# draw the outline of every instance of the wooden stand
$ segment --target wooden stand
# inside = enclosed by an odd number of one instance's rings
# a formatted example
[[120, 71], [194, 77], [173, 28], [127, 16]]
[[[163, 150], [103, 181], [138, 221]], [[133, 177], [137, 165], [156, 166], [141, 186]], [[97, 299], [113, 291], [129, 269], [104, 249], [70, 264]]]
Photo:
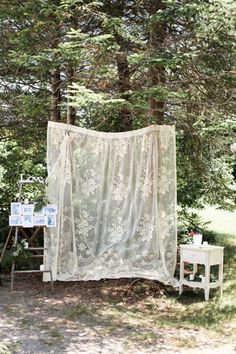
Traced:
[[[26, 241], [28, 242], [30, 247], [27, 248], [27, 252], [28, 251], [33, 253], [29, 256], [32, 258], [42, 258], [44, 257], [44, 253], [48, 249], [44, 247], [34, 247], [34, 243], [37, 237], [40, 233], [41, 232], [45, 233], [46, 231], [44, 226], [39, 226], [34, 228], [33, 231], [30, 236], [28, 232], [27, 234], [27, 230], [22, 227], [16, 227], [15, 234], [17, 233], [17, 238], [20, 232], [21, 233]], [[52, 273], [51, 269], [47, 269], [43, 270], [37, 269], [29, 270], [31, 269], [25, 270], [16, 270], [15, 267], [15, 262], [13, 261], [11, 269], [11, 292], [13, 292], [14, 284], [14, 275], [16, 274], [29, 273], [50, 273], [51, 289], [53, 292], [53, 282]], [[3, 249], [0, 259], [0, 265], [10, 241], [13, 236], [14, 230], [14, 229], [13, 225], [10, 229], [5, 243]]]
[[[37, 237], [40, 234], [40, 230], [43, 234], [47, 231], [45, 226], [37, 226], [34, 228], [25, 228], [21, 226], [11, 226], [5, 243], [3, 249], [0, 259], [0, 265], [1, 263], [8, 245], [10, 241], [13, 236], [13, 228], [15, 228], [15, 233], [13, 246], [17, 246], [19, 231], [23, 235], [23, 239], [27, 241], [30, 247], [27, 248], [28, 251], [33, 252], [30, 257], [44, 257], [44, 252], [48, 250], [43, 247], [34, 247], [34, 243]], [[53, 282], [52, 273], [51, 269], [47, 269], [43, 270], [39, 269], [27, 270], [15, 270], [15, 262], [13, 261], [11, 269], [11, 291], [13, 291], [14, 283], [14, 274], [25, 273], [50, 273], [51, 287], [52, 292], [53, 290]], [[31, 177], [25, 181], [22, 174], [18, 182], [19, 188], [18, 198], [18, 202], [21, 202], [21, 198], [22, 190], [23, 185], [38, 183], [44, 183], [42, 179], [37, 177]], [[33, 230], [33, 232], [29, 235], [26, 230]], [[37, 252], [42, 252], [40, 254]]]
[[[209, 293], [211, 288], [220, 288], [220, 296], [222, 296], [223, 288], [223, 247], [207, 245], [208, 246], [198, 246], [198, 247], [190, 245], [180, 245], [180, 269], [179, 292], [180, 296], [183, 291], [183, 284], [193, 288], [203, 288], [205, 293], [205, 300], [209, 300]], [[185, 262], [193, 264], [193, 277], [197, 272], [197, 268], [198, 264], [203, 264], [205, 267], [205, 277], [200, 281], [196, 281], [184, 278], [184, 266]], [[213, 282], [210, 278], [210, 267], [214, 265], [218, 265], [219, 267], [218, 279]]]
[[0, 266], [2, 261], [2, 260], [6, 250], [7, 246], [9, 243], [12, 233], [13, 226], [12, 228], [11, 226], [5, 243], [0, 257]]
[[[44, 256], [44, 252], [48, 250], [44, 247], [35, 247], [34, 248], [33, 243], [35, 239], [40, 232], [41, 231], [46, 232], [44, 226], [38, 226], [40, 227], [36, 227], [36, 228], [30, 237], [27, 235], [26, 231], [22, 228], [20, 228], [23, 234], [31, 247], [27, 247], [27, 251], [32, 252], [36, 252], [36, 255], [35, 253], [30, 256], [32, 258], [43, 258]], [[52, 293], [53, 291], [53, 282], [52, 273], [51, 269], [42, 269], [44, 270], [39, 269], [15, 270], [15, 262], [12, 263], [11, 272], [11, 292], [13, 292], [14, 284], [14, 274], [31, 273], [50, 273], [51, 289]], [[43, 252], [43, 253], [39, 254], [38, 252]]]

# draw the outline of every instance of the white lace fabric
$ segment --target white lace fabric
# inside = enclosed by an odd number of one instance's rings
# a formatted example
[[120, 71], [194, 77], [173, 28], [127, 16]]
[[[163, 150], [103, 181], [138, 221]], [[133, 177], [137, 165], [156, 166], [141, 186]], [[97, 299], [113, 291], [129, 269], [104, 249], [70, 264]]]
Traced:
[[[152, 126], [135, 131], [120, 133], [102, 133], [61, 123], [48, 122], [48, 150], [47, 154], [48, 172], [47, 194], [49, 202], [58, 206], [57, 227], [49, 229], [45, 237], [45, 245], [48, 249], [44, 259], [45, 267], [51, 266], [54, 280], [68, 281], [75, 280], [98, 280], [102, 278], [139, 277], [157, 280], [166, 284], [175, 285], [176, 281], [173, 276], [176, 264], [176, 250], [177, 244], [176, 229], [176, 178], [175, 155], [175, 131], [173, 126]], [[44, 281], [50, 280], [48, 274], [44, 273]]]

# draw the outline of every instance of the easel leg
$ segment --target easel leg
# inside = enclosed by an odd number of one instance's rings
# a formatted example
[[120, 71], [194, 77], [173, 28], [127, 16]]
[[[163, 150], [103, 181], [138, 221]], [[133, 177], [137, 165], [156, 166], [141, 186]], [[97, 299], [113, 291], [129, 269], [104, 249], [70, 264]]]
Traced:
[[14, 278], [14, 274], [15, 264], [13, 261], [11, 272], [11, 292], [13, 292], [13, 288]]
[[4, 245], [0, 259], [0, 264], [1, 264], [4, 254], [10, 239], [12, 231], [12, 227], [11, 226], [6, 240], [6, 241]]

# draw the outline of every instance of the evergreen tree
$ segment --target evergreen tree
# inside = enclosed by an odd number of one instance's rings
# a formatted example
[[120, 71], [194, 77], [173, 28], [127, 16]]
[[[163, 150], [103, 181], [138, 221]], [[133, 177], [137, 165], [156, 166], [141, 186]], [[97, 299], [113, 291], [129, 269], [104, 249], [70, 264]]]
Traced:
[[[121, 131], [135, 129], [152, 124], [175, 124], [177, 133], [178, 201], [183, 206], [200, 206], [207, 202], [216, 203], [225, 207], [235, 206], [235, 187], [230, 170], [234, 159], [228, 147], [234, 138], [236, 127], [235, 94], [235, 6], [232, 0], [177, 1], [171, 0], [115, 0], [98, 1], [80, 0], [13, 0], [10, 5], [2, 0], [0, 7], [1, 50], [0, 54], [1, 146], [15, 152], [3, 155], [1, 163], [3, 167], [2, 173], [6, 181], [8, 175], [14, 184], [19, 171], [7, 164], [6, 159], [12, 160], [23, 152], [29, 161], [34, 161], [34, 154], [45, 150], [47, 120], [65, 122], [103, 131]], [[21, 172], [29, 172], [28, 165], [22, 162]], [[37, 165], [32, 165], [31, 173], [37, 172]], [[46, 166], [43, 157], [39, 162], [39, 166]], [[13, 190], [9, 181], [9, 190]]]

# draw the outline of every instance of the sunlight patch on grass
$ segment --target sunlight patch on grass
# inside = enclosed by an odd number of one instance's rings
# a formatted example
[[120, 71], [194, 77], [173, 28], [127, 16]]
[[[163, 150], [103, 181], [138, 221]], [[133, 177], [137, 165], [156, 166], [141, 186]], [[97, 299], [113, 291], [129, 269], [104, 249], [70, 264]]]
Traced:
[[202, 210], [196, 210], [197, 214], [201, 217], [204, 222], [210, 221], [211, 222], [208, 227], [209, 229], [218, 233], [224, 233], [234, 235], [236, 238], [236, 211], [232, 212], [227, 211], [218, 209], [215, 207], [211, 206], [207, 206]]
[[10, 352], [6, 345], [0, 343], [0, 354], [10, 354]]
[[11, 354], [18, 353], [18, 347], [19, 343], [17, 340], [16, 342], [12, 342], [5, 344], [7, 345], [3, 344], [0, 343], [0, 354]]

